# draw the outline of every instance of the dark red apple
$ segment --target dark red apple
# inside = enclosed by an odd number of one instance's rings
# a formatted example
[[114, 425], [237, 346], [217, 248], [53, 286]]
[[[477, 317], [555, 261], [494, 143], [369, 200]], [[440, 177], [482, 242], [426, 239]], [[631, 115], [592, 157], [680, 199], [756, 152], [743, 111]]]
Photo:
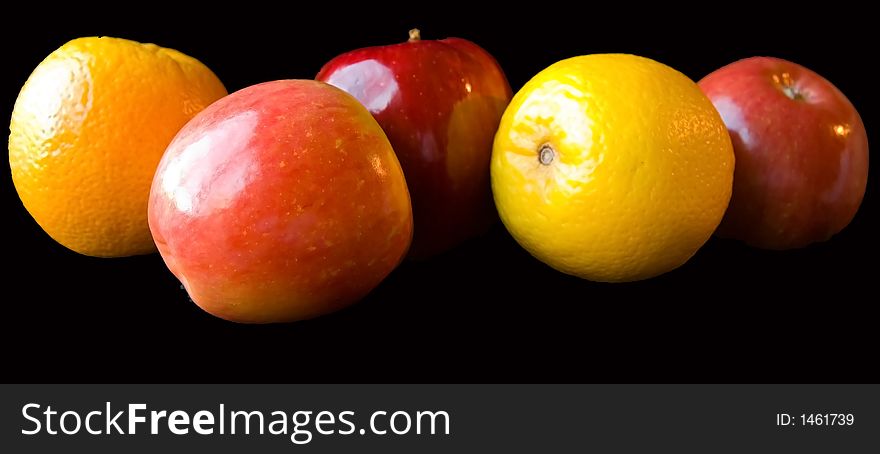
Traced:
[[771, 249], [791, 249], [828, 239], [848, 225], [857, 211], [865, 192], [868, 169], [868, 145], [865, 129], [859, 114], [844, 94], [827, 80], [803, 66], [776, 58], [756, 57], [735, 62], [708, 75], [698, 83], [720, 113], [731, 135], [736, 157], [733, 193], [728, 209], [718, 231], [719, 236], [735, 238], [754, 246]]
[[364, 48], [340, 55], [326, 64], [316, 77], [351, 93], [368, 108], [385, 131], [403, 167], [412, 199], [415, 223], [414, 238], [410, 257], [423, 258], [442, 252], [487, 229], [496, 218], [489, 182], [489, 165], [493, 139], [504, 110], [511, 97], [511, 90], [504, 74], [493, 57], [477, 45], [464, 39], [420, 40], [418, 30], [412, 30], [408, 42], [388, 46]]
[[167, 148], [154, 178], [148, 206], [149, 226], [159, 250], [170, 270], [179, 278], [195, 303], [211, 314], [231, 321], [257, 323], [294, 321], [330, 312], [355, 302], [377, 285], [404, 258], [412, 236], [412, 214], [404, 175], [388, 141], [378, 124], [356, 99], [336, 88], [317, 81], [275, 81], [248, 87], [215, 102], [188, 122]]

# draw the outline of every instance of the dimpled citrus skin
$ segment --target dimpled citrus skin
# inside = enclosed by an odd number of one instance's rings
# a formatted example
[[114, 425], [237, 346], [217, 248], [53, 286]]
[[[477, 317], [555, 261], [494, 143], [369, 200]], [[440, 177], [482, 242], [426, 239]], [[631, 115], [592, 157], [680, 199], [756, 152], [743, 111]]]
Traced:
[[40, 226], [55, 240], [74, 251], [90, 256], [111, 257], [145, 254], [155, 251], [147, 221], [147, 202], [152, 179], [163, 152], [179, 129], [199, 111], [226, 94], [224, 86], [210, 70], [197, 60], [174, 50], [117, 38], [89, 37], [72, 40], [53, 52], [37, 66], [21, 90], [12, 113], [9, 141], [9, 159], [14, 184], [24, 205]]
[[[731, 193], [734, 164], [732, 144], [718, 113], [694, 82], [672, 68], [646, 58], [619, 54], [603, 54], [577, 57], [557, 62], [536, 75], [518, 92], [505, 112], [495, 139], [491, 167], [493, 193], [502, 221], [516, 240], [535, 257], [562, 272], [595, 281], [616, 282], [639, 280], [662, 274], [684, 264], [712, 234], [725, 212]], [[552, 149], [548, 165], [540, 163], [539, 154], [545, 144]]]

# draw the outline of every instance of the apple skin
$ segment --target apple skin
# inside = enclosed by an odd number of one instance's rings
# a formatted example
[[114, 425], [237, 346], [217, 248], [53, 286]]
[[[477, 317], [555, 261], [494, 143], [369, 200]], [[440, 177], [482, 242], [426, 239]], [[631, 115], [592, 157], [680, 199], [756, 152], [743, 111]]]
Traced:
[[227, 320], [249, 323], [289, 322], [318, 316], [354, 303], [380, 283], [405, 257], [412, 235], [412, 213], [404, 176], [388, 140], [375, 120], [353, 97], [329, 85], [314, 81], [290, 80], [264, 83], [248, 87], [215, 102], [185, 125], [166, 150], [153, 181], [148, 208], [149, 226], [159, 250], [171, 272], [180, 279], [193, 301], [209, 313]]
[[375, 117], [386, 133], [403, 167], [412, 199], [415, 222], [414, 240], [410, 253], [410, 258], [421, 259], [446, 251], [467, 239], [484, 232], [497, 219], [489, 181], [489, 167], [493, 139], [503, 113], [511, 97], [511, 89], [501, 68], [490, 54], [472, 42], [463, 39], [419, 40], [418, 30], [412, 30], [410, 42], [384, 46], [365, 48], [342, 54], [326, 64], [315, 78], [343, 89], [361, 101]]
[[720, 113], [731, 135], [736, 161], [732, 199], [717, 234], [722, 237], [734, 238], [756, 247], [778, 250], [797, 248], [828, 239], [848, 225], [857, 211], [865, 193], [868, 170], [868, 146], [866, 132], [859, 114], [844, 94], [828, 81], [811, 70], [789, 61], [766, 57], [754, 57], [732, 63], [706, 76], [698, 83]]

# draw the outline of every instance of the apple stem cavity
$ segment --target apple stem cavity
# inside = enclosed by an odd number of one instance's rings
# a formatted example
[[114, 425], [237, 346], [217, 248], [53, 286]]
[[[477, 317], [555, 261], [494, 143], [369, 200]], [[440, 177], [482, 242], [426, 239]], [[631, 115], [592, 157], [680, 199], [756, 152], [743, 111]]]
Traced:
[[795, 87], [789, 86], [783, 86], [782, 89], [783, 93], [789, 98], [793, 100], [804, 100], [805, 96], [799, 91]]
[[780, 88], [783, 93], [790, 99], [797, 101], [802, 100], [806, 100], [807, 96], [795, 87], [794, 80], [788, 72], [785, 72], [780, 75], [773, 75], [773, 80]]
[[409, 31], [409, 37], [408, 42], [416, 42], [421, 40], [420, 31], [418, 28], [414, 28], [410, 30]]
[[551, 164], [555, 158], [555, 152], [553, 148], [548, 144], [544, 144], [540, 147], [538, 155], [539, 161], [542, 165], [547, 166]]

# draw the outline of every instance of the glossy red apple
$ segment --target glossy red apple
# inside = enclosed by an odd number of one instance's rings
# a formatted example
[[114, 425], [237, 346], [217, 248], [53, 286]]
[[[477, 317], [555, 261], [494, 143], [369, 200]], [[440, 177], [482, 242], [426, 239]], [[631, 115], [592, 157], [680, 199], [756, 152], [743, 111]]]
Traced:
[[195, 303], [211, 314], [231, 321], [257, 323], [294, 321], [327, 313], [355, 302], [376, 286], [404, 258], [412, 236], [412, 214], [404, 175], [388, 141], [378, 124], [356, 99], [335, 87], [316, 81], [289, 80], [269, 82], [245, 88], [210, 105], [186, 124], [166, 150], [154, 178], [149, 203], [149, 225], [160, 253], [173, 274], [179, 278]]
[[489, 182], [489, 165], [493, 139], [504, 110], [511, 97], [511, 90], [504, 74], [493, 57], [474, 43], [463, 39], [421, 40], [417, 30], [412, 30], [408, 42], [388, 46], [364, 48], [340, 55], [326, 64], [316, 77], [351, 93], [368, 108], [385, 131], [403, 167], [412, 199], [415, 222], [414, 241], [409, 255], [415, 258], [423, 258], [442, 252], [487, 229], [496, 218]]
[[733, 192], [728, 209], [718, 231], [720, 236], [738, 239], [754, 246], [771, 249], [791, 249], [826, 240], [847, 226], [857, 211], [865, 192], [868, 169], [868, 145], [865, 129], [859, 114], [847, 98], [831, 83], [811, 70], [791, 62], [775, 58], [757, 57], [735, 62], [708, 75], [698, 83], [719, 111], [732, 137], [736, 159]]

